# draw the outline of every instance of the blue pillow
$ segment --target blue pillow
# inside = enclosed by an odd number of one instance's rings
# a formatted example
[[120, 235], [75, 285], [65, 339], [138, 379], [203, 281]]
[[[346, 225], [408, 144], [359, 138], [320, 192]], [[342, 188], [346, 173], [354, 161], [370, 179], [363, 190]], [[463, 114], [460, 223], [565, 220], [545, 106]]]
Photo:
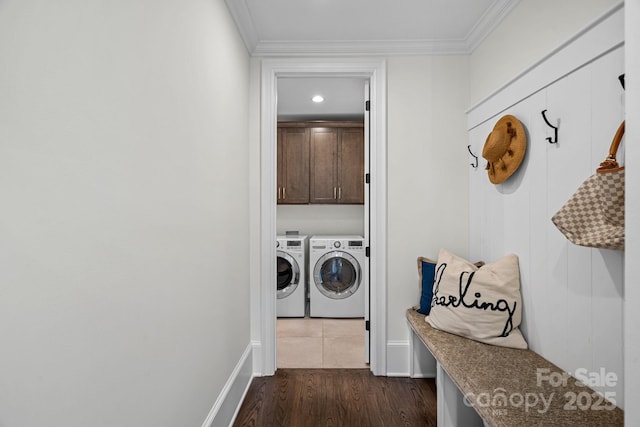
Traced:
[[431, 303], [433, 295], [433, 285], [435, 273], [435, 270], [437, 262], [424, 257], [418, 257], [418, 269], [420, 280], [419, 282], [421, 287], [420, 307], [416, 310], [421, 314], [428, 315], [431, 309]]

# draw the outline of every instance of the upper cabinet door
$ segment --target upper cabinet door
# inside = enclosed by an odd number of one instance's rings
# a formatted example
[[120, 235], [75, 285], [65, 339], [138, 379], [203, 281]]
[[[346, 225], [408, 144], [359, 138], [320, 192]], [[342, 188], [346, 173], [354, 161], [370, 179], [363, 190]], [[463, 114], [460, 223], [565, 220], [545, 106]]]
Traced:
[[345, 128], [340, 130], [340, 136], [338, 148], [338, 199], [339, 203], [348, 204], [364, 204], [364, 134], [362, 128]]
[[333, 204], [338, 203], [337, 161], [338, 145], [338, 129], [332, 128], [312, 128], [310, 136], [310, 184], [309, 199], [310, 203]]
[[309, 129], [305, 128], [278, 128], [278, 135], [277, 155], [278, 163], [277, 167], [278, 175], [278, 190], [277, 199], [279, 204], [305, 204], [309, 203]]

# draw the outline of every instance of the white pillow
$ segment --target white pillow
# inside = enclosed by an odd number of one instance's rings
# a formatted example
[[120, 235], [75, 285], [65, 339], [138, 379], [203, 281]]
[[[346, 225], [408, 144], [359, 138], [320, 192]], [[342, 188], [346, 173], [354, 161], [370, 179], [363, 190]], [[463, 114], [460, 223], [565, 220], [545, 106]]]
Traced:
[[514, 254], [509, 254], [493, 263], [479, 267], [441, 248], [439, 254], [435, 274], [430, 315], [425, 319], [435, 328], [478, 341], [493, 345], [526, 349], [527, 343], [518, 328], [521, 322], [521, 301], [518, 257]]

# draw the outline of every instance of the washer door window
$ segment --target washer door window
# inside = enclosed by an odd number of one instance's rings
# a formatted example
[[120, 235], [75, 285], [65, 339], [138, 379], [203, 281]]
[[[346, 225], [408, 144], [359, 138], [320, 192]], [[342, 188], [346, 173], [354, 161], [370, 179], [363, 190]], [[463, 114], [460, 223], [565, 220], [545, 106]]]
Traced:
[[317, 262], [314, 269], [314, 281], [316, 286], [321, 293], [326, 296], [333, 299], [342, 299], [347, 298], [356, 292], [359, 287], [361, 274], [360, 266], [356, 259], [348, 253], [337, 251], [333, 251], [322, 256]]
[[280, 299], [285, 298], [293, 293], [299, 284], [300, 280], [300, 269], [296, 260], [289, 254], [281, 251], [277, 251], [277, 263], [276, 267], [277, 275], [277, 298]]

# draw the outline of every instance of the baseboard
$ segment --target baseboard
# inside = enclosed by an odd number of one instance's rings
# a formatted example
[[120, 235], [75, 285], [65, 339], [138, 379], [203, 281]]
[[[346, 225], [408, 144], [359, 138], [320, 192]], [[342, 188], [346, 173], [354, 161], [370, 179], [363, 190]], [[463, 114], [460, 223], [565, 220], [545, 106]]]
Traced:
[[236, 416], [253, 377], [253, 349], [252, 344], [248, 345], [226, 383], [203, 424], [202, 427], [227, 427], [232, 424]]
[[409, 355], [410, 345], [408, 340], [391, 341], [391, 340], [387, 342], [387, 376], [392, 377], [409, 377]]
[[418, 342], [413, 343], [409, 340], [387, 341], [387, 376], [392, 377], [436, 378], [436, 365], [435, 360], [431, 354], [418, 338]]

